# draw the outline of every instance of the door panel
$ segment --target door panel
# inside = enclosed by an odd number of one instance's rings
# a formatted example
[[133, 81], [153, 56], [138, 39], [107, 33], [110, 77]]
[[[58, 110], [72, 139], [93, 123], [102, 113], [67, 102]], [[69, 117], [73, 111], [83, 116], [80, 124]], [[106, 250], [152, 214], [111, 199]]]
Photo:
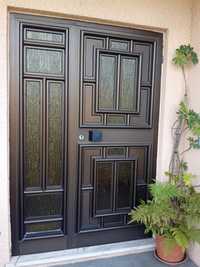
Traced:
[[[95, 33], [82, 32], [82, 38], [83, 60], [82, 65], [83, 70], [81, 102], [81, 116], [80, 118], [82, 127], [99, 127], [99, 124], [106, 128], [114, 127], [139, 128], [151, 128], [152, 118], [153, 84], [153, 70], [155, 66], [155, 42], [138, 42], [134, 40], [113, 40], [111, 36], [106, 35], [102, 42], [102, 35], [99, 36]], [[87, 77], [85, 74], [87, 69]]]
[[11, 82], [10, 99], [11, 177], [12, 249], [14, 255], [32, 253], [130, 240], [145, 237], [142, 226], [136, 224], [128, 225], [128, 212], [138, 205], [141, 199], [148, 200], [148, 183], [155, 177], [160, 81], [162, 46], [162, 35], [157, 33], [88, 23], [18, 15], [12, 15], [11, 26]]
[[[115, 147], [100, 145], [92, 146], [80, 145], [79, 150], [80, 155], [79, 160], [80, 164], [79, 177], [79, 183], [80, 187], [79, 192], [80, 196], [79, 211], [79, 215], [80, 219], [79, 224], [79, 231], [101, 231], [106, 229], [104, 220], [108, 226], [109, 218], [112, 223], [112, 228], [117, 227], [123, 227], [127, 228], [132, 226], [126, 224], [128, 220], [127, 215], [130, 210], [131, 209], [136, 206], [136, 196], [139, 194], [143, 194], [143, 199], [147, 199], [147, 190], [146, 186], [148, 182], [149, 163], [148, 159], [152, 149], [148, 146], [138, 147], [124, 145]], [[95, 218], [95, 222], [94, 224], [93, 218]]]

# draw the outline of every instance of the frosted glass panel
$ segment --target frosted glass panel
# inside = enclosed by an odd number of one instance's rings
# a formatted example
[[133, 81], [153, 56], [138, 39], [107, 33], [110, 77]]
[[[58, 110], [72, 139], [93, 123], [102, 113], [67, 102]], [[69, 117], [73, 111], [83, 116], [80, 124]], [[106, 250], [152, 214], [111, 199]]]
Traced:
[[107, 115], [107, 125], [117, 125], [124, 124], [126, 123], [126, 119], [125, 116], [121, 115], [123, 116], [117, 115]]
[[38, 41], [42, 42], [58, 44], [64, 44], [64, 33], [43, 31], [35, 29], [25, 29], [25, 36], [26, 40], [34, 41]]
[[129, 58], [122, 58], [121, 61], [121, 77], [120, 96], [120, 109], [123, 110], [131, 111], [133, 112], [137, 110], [137, 79], [136, 74], [137, 76], [136, 67], [136, 63], [135, 59]]
[[112, 110], [114, 109], [114, 98], [116, 83], [116, 57], [114, 56], [101, 55], [100, 58], [99, 80], [99, 109]]
[[124, 41], [116, 40], [111, 40], [110, 50], [111, 49], [115, 50], [128, 51], [128, 50], [129, 46], [128, 48], [129, 43]]
[[113, 163], [111, 162], [97, 162], [96, 167], [96, 210], [97, 214], [100, 213], [102, 212], [100, 211], [110, 211], [112, 208], [112, 187], [113, 167]]
[[62, 82], [48, 82], [48, 185], [61, 185], [62, 181], [62, 169], [63, 161], [62, 157], [63, 145], [62, 147], [63, 139], [63, 108], [64, 110], [63, 103], [63, 97], [64, 97], [63, 93], [64, 87]]
[[26, 80], [25, 83], [24, 93], [25, 97], [24, 99], [25, 113], [25, 124], [24, 128], [25, 132], [25, 162], [24, 166], [25, 170], [25, 175], [24, 179], [25, 187], [40, 187], [40, 173], [41, 169], [40, 160], [40, 151], [41, 137], [40, 133], [41, 115], [41, 82], [37, 80]]
[[132, 162], [130, 161], [120, 161], [122, 162], [117, 162], [117, 189], [118, 193], [117, 202], [117, 206], [120, 210], [120, 208], [125, 208], [130, 207], [131, 199], [132, 188], [131, 188], [133, 176]]
[[26, 224], [26, 232], [30, 233], [37, 232], [41, 232], [52, 231], [61, 230], [62, 226], [62, 223], [59, 221], [54, 221], [56, 222], [52, 221], [54, 222], [46, 222], [36, 223]]
[[38, 217], [55, 216], [61, 216], [62, 212], [62, 194], [58, 193], [48, 193], [44, 194], [41, 194], [25, 195], [25, 205], [24, 209], [25, 217], [26, 219], [34, 217]]
[[124, 156], [125, 156], [125, 148], [123, 147], [111, 147], [107, 148], [107, 156], [109, 157]]
[[64, 73], [64, 68], [63, 63], [64, 55], [63, 50], [49, 49], [33, 48], [27, 47], [25, 51], [25, 72], [32, 73], [37, 73], [53, 75], [63, 75]]

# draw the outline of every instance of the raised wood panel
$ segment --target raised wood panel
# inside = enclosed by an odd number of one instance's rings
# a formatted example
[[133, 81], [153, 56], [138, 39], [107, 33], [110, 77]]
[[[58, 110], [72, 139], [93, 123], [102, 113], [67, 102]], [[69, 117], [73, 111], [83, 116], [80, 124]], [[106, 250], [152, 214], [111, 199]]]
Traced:
[[83, 88], [82, 95], [82, 102], [85, 104], [82, 104], [82, 113], [81, 111], [82, 119], [82, 123], [88, 125], [92, 126], [99, 125], [103, 125], [103, 114], [99, 114], [95, 113], [95, 108], [94, 104], [95, 100], [95, 85], [93, 84], [85, 83]]
[[151, 128], [151, 115], [152, 111], [151, 106], [151, 88], [147, 87], [142, 87], [141, 90], [141, 94], [140, 109], [140, 113], [136, 115], [130, 115], [130, 125], [132, 125], [134, 129], [135, 128]]
[[83, 36], [84, 58], [84, 64], [83, 62], [84, 68], [83, 74], [84, 76], [84, 81], [88, 81], [87, 80], [91, 81], [95, 81], [96, 71], [96, 49], [99, 48], [104, 48], [106, 43], [106, 38], [92, 36], [90, 35], [85, 35]]
[[142, 80], [142, 85], [149, 84], [147, 85], [151, 85], [152, 81], [153, 63], [153, 52], [154, 46], [152, 43], [144, 42], [134, 42], [134, 52], [140, 53], [142, 56], [142, 77], [141, 82]]
[[80, 161], [81, 167], [81, 186], [82, 188], [89, 187], [89, 186], [93, 187], [93, 175], [92, 162], [94, 157], [100, 157], [102, 154], [102, 148], [100, 147], [93, 147], [95, 148], [86, 147], [85, 149], [81, 150], [81, 158], [82, 160]]

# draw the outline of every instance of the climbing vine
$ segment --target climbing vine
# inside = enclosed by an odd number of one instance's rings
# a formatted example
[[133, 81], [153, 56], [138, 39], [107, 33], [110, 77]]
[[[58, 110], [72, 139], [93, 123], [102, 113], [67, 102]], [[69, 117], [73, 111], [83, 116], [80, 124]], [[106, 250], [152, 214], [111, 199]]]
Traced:
[[[194, 50], [194, 48], [189, 45], [182, 45], [176, 49], [175, 55], [172, 61], [175, 65], [181, 69], [183, 77], [184, 83], [184, 95], [183, 99], [179, 105], [179, 108], [177, 112], [177, 118], [172, 128], [172, 133], [174, 141], [173, 151], [168, 174], [170, 178], [179, 177], [182, 173], [182, 179], [184, 174], [187, 169], [187, 164], [184, 160], [184, 154], [188, 151], [192, 149], [200, 149], [200, 114], [191, 109], [188, 99], [188, 87], [186, 75], [186, 71], [189, 66], [196, 65], [198, 62], [198, 58], [197, 54]], [[184, 137], [186, 137], [187, 147], [184, 151], [180, 151], [180, 143]]]

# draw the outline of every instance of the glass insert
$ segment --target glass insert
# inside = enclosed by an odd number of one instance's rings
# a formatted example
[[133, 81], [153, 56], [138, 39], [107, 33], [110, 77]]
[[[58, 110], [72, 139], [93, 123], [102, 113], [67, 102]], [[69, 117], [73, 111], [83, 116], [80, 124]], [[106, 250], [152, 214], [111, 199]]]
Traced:
[[96, 214], [112, 211], [112, 188], [113, 168], [113, 163], [111, 162], [104, 162], [98, 161], [100, 162], [96, 162], [96, 197], [95, 195], [96, 201]]
[[40, 48], [26, 47], [25, 52], [25, 72], [30, 73], [37, 73], [53, 75], [64, 75], [64, 65], [63, 67], [64, 61], [64, 50], [52, 49], [43, 48], [45, 49]]
[[121, 209], [122, 208], [131, 208], [131, 200], [133, 188], [132, 189], [133, 185], [133, 162], [131, 161], [119, 161], [121, 162], [116, 162], [117, 166], [117, 172], [116, 170], [117, 176], [117, 208]]
[[106, 229], [108, 227], [112, 227], [123, 226], [124, 224], [124, 216], [122, 215], [109, 215], [111, 216], [107, 216], [103, 217], [103, 225]]
[[41, 81], [35, 80], [25, 80], [24, 85], [24, 115], [25, 119], [24, 132], [25, 139], [24, 144], [24, 154], [25, 152], [24, 160], [25, 158], [24, 167], [24, 184], [25, 188], [30, 187], [40, 187], [41, 159], [40, 146], [41, 148], [41, 136], [40, 132], [41, 118]]
[[129, 47], [129, 42], [125, 41], [115, 40], [111, 40], [110, 43], [110, 49], [124, 51], [128, 51]]
[[137, 111], [137, 64], [135, 59], [126, 57], [122, 57], [121, 60], [121, 70], [120, 89], [119, 109], [122, 110], [133, 111], [131, 112]]
[[34, 41], [38, 41], [43, 42], [57, 44], [64, 44], [64, 33], [55, 32], [39, 30], [37, 29], [25, 29], [25, 36], [26, 40]]
[[108, 113], [107, 118], [107, 125], [122, 125], [126, 124], [126, 117], [122, 115], [121, 116], [119, 115], [109, 115]]
[[26, 227], [26, 232], [30, 233], [35, 232], [43, 232], [52, 231], [61, 230], [62, 226], [62, 222], [58, 221], [52, 222], [46, 222], [36, 223], [26, 224], [25, 229]]
[[63, 173], [62, 175], [63, 155], [63, 119], [64, 113], [63, 115], [64, 105], [64, 95], [63, 93], [64, 87], [62, 82], [48, 82], [48, 186], [58, 186], [62, 184], [62, 179]]
[[148, 186], [144, 185], [139, 186], [141, 185], [137, 186], [136, 195], [136, 206], [140, 204], [141, 202], [141, 200], [146, 201], [147, 199], [147, 187]]
[[117, 60], [116, 56], [106, 55], [102, 54], [101, 56], [100, 54], [99, 79], [99, 109], [102, 110], [113, 110], [115, 105], [115, 97], [116, 77], [116, 60]]
[[107, 156], [109, 157], [124, 156], [125, 156], [125, 148], [123, 147], [111, 147], [107, 148]]
[[36, 217], [57, 216], [61, 216], [62, 214], [62, 193], [43, 193], [39, 194], [25, 195], [24, 204], [24, 211], [25, 217], [26, 219], [34, 217]]

